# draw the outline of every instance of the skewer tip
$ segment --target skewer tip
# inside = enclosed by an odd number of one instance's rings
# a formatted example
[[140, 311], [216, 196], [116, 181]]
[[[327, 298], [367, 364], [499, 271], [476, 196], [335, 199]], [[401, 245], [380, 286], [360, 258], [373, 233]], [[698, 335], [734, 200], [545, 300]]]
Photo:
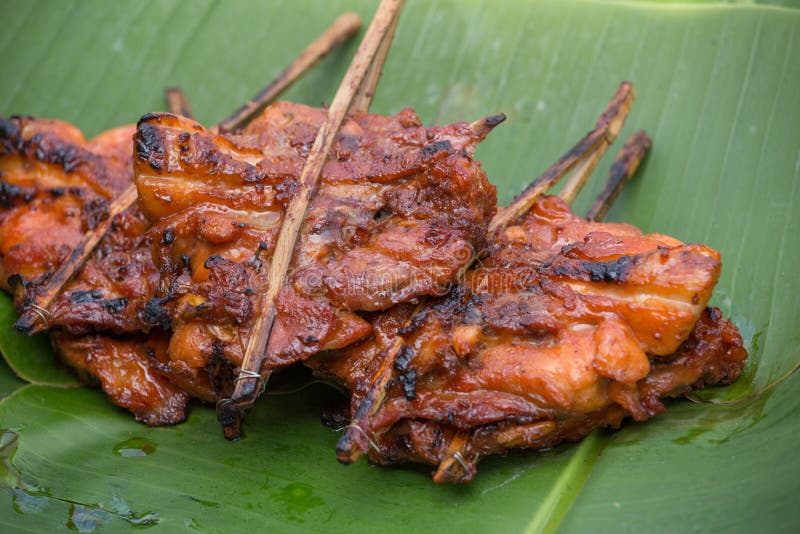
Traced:
[[362, 19], [356, 12], [345, 12], [334, 21], [333, 25], [342, 31], [342, 40], [346, 40], [357, 32], [360, 28], [362, 24]]
[[336, 452], [337, 461], [345, 465], [349, 465], [355, 462], [363, 453], [363, 447], [358, 444], [359, 438], [356, 434], [353, 427], [347, 427], [344, 434], [337, 443]]
[[489, 116], [470, 123], [470, 127], [475, 133], [478, 141], [482, 141], [494, 128], [505, 121], [507, 117], [503, 112], [498, 114]]
[[13, 325], [13, 328], [20, 333], [27, 336], [31, 336], [41, 331], [46, 327], [41, 323], [41, 319], [37, 313], [30, 309], [26, 309]]
[[174, 86], [166, 88], [164, 92], [170, 113], [184, 116], [189, 118], [193, 118], [193, 111], [185, 92], [180, 87]]

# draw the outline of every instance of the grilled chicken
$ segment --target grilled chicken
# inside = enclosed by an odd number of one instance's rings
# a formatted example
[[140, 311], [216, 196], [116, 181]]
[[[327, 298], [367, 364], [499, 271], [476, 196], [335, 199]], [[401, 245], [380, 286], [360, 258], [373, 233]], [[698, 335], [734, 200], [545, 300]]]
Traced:
[[148, 335], [128, 335], [123, 337], [94, 334], [78, 336], [57, 329], [51, 336], [53, 347], [66, 363], [78, 370], [87, 373], [90, 380], [95, 379], [113, 403], [132, 412], [136, 419], [152, 426], [174, 424], [185, 419], [189, 395], [158, 372], [158, 362], [165, 359], [168, 338], [161, 333]]
[[[130, 125], [110, 130], [89, 141], [73, 126], [60, 121], [16, 117], [0, 120], [0, 285], [14, 294], [16, 307], [20, 312], [30, 303], [56, 269], [70, 259], [86, 232], [108, 217], [108, 203], [129, 186], [133, 177], [130, 155], [134, 127]], [[97, 330], [121, 332], [145, 330], [151, 326], [143, 317], [144, 306], [157, 281], [157, 274], [151, 258], [149, 240], [144, 234], [146, 223], [138, 209], [134, 208], [115, 218], [110, 233], [99, 245], [79, 275], [67, 285], [49, 310], [48, 323], [78, 333]]]
[[[746, 356], [738, 330], [707, 304], [720, 272], [718, 252], [622, 224], [586, 222], [555, 197], [544, 197], [526, 217], [487, 242], [486, 227], [495, 210], [495, 191], [471, 154], [486, 132], [466, 123], [425, 129], [410, 109], [395, 116], [358, 115], [348, 120], [340, 132], [307, 215], [287, 285], [281, 290], [267, 364], [269, 370], [305, 359], [318, 375], [338, 382], [351, 392], [356, 442], [377, 463], [412, 461], [439, 465], [436, 481], [463, 482], [474, 477], [477, 458], [517, 447], [541, 449], [582, 437], [599, 426], [618, 426], [626, 416], [641, 422], [664, 410], [662, 400], [708, 384], [727, 383], [739, 376]], [[135, 133], [134, 163], [141, 204], [118, 216], [91, 257], [50, 308], [53, 344], [68, 363], [96, 378], [110, 398], [149, 425], [181, 422], [190, 397], [213, 402], [230, 393], [254, 316], [261, 310], [269, 263], [283, 215], [325, 110], [278, 102], [240, 133], [219, 135], [190, 120], [167, 114], [146, 115]], [[14, 288], [17, 306], [23, 308], [52, 271], [68, 258], [85, 232], [107, 215], [108, 202], [130, 183], [130, 126], [114, 130], [87, 142], [75, 128], [60, 122], [15, 117], [0, 123], [0, 253], [0, 270]], [[487, 252], [453, 290], [449, 286], [477, 250]], [[375, 377], [389, 371], [386, 390], [376, 393]]]
[[[507, 229], [491, 243], [488, 256], [445, 298], [415, 310], [406, 305], [377, 318], [372, 337], [334, 357], [319, 357], [309, 363], [319, 375], [339, 382], [354, 392], [352, 416], [357, 427], [349, 433], [374, 462], [422, 461], [441, 466], [436, 481], [463, 482], [474, 477], [474, 462], [478, 457], [516, 447], [545, 448], [566, 439], [578, 439], [598, 426], [617, 426], [626, 415], [641, 422], [664, 410], [661, 400], [707, 384], [727, 383], [739, 377], [746, 355], [739, 332], [714, 309], [706, 307], [720, 270], [719, 253], [703, 245], [685, 245], [672, 238], [656, 234], [645, 235], [630, 225], [588, 222], [577, 216], [557, 197], [544, 197], [520, 223]], [[369, 393], [373, 380], [391, 360], [394, 371], [383, 400]], [[363, 402], [375, 402], [372, 416], [364, 417], [356, 413]]]
[[[413, 111], [407, 109], [392, 117], [360, 114], [346, 120], [339, 133], [304, 222], [303, 233], [295, 250], [290, 278], [277, 299], [278, 312], [265, 365], [267, 371], [304, 359], [318, 351], [342, 348], [368, 335], [372, 325], [356, 313], [383, 309], [427, 295], [443, 294], [476, 248], [484, 246], [487, 225], [495, 210], [495, 190], [471, 155], [474, 147], [489, 132], [463, 123], [425, 129]], [[264, 306], [260, 298], [268, 284], [268, 267], [288, 202], [297, 189], [298, 177], [327, 111], [279, 101], [239, 133], [219, 135], [186, 118], [165, 114], [151, 114], [141, 118], [135, 138], [134, 169], [143, 209], [153, 223], [150, 233], [161, 277], [156, 295], [148, 307], [150, 319], [172, 329], [169, 355], [174, 372], [185, 374], [208, 368], [221, 358], [239, 367], [254, 317]], [[483, 122], [492, 126], [503, 120], [500, 116]]]
[[[108, 203], [132, 183], [133, 175], [130, 154], [135, 127], [131, 125], [109, 130], [88, 142], [77, 128], [64, 122], [23, 117], [0, 120], [0, 282], [5, 290], [13, 290], [17, 309], [22, 311], [56, 269], [69, 260], [85, 233], [108, 215]], [[163, 333], [143, 334], [152, 329], [152, 323], [145, 318], [146, 305], [155, 290], [159, 275], [152, 261], [150, 239], [145, 233], [147, 222], [137, 208], [133, 208], [115, 217], [109, 232], [73, 279], [68, 282], [47, 313], [54, 348], [65, 361], [97, 381], [113, 402], [133, 412], [136, 418], [150, 425], [173, 424], [184, 419], [188, 395], [169, 382], [159, 371], [165, 357], [168, 338]], [[208, 378], [196, 380], [195, 390], [208, 389]]]

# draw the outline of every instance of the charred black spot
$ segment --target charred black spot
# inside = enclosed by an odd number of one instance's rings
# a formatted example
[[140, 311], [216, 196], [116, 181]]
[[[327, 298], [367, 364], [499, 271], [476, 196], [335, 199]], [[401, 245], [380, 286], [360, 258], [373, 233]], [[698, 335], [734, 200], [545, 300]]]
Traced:
[[146, 351], [146, 355], [150, 358], [154, 358], [155, 356], [155, 352], [153, 349], [149, 348], [147, 348]]
[[359, 136], [343, 134], [339, 136], [337, 140], [341, 147], [337, 147], [341, 153], [341, 154], [345, 159], [350, 157], [350, 153], [357, 151], [360, 147]]
[[167, 229], [163, 234], [162, 239], [162, 243], [165, 244], [170, 244], [174, 242], [175, 236], [174, 231], [171, 229]]
[[[44, 156], [39, 158], [39, 159], [62, 166], [67, 173], [73, 171], [78, 165], [80, 161], [79, 152], [75, 146], [71, 145], [59, 145], [49, 152], [44, 152]], [[37, 158], [39, 155], [37, 152]]]
[[7, 210], [13, 207], [18, 199], [22, 199], [27, 202], [29, 202], [27, 193], [19, 186], [8, 182], [4, 180], [0, 180], [0, 207]]
[[91, 302], [102, 299], [104, 293], [100, 290], [92, 290], [90, 291], [75, 291], [70, 294], [70, 302], [73, 304], [80, 304], [88, 302]]
[[93, 230], [97, 227], [99, 223], [105, 220], [109, 217], [109, 209], [108, 202], [102, 198], [95, 198], [83, 204], [82, 209], [82, 218], [88, 230]]
[[502, 113], [495, 115], [485, 118], [484, 123], [491, 128], [492, 128], [498, 125], [506, 120], [506, 115]]
[[169, 299], [167, 298], [152, 298], [146, 304], [143, 312], [144, 318], [148, 323], [155, 325], [161, 325], [166, 329], [168, 329], [170, 325], [170, 319], [169, 315], [162, 305]]
[[444, 140], [442, 141], [438, 141], [422, 148], [422, 154], [424, 158], [429, 158], [435, 155], [440, 152], [444, 152], [449, 153], [453, 152], [453, 148], [449, 140]]
[[416, 384], [417, 374], [415, 370], [412, 369], [407, 372], [399, 377], [399, 380], [401, 384], [405, 398], [410, 401], [416, 399]]
[[20, 287], [24, 288], [26, 287], [26, 283], [23, 277], [19, 274], [13, 274], [7, 278], [7, 282], [10, 288], [15, 289], [16, 287]]
[[5, 141], [14, 138], [18, 138], [20, 134], [20, 129], [18, 121], [13, 119], [0, 118], [0, 140], [1, 138], [5, 147]]
[[122, 312], [128, 305], [129, 301], [127, 298], [119, 298], [115, 299], [108, 300], [103, 303], [103, 308], [109, 312], [113, 314]]
[[185, 269], [190, 269], [190, 258], [189, 256], [184, 254], [185, 255], [181, 255], [180, 259], [182, 264]]
[[304, 344], [309, 345], [317, 343], [321, 340], [313, 335], [308, 335], [306, 336], [298, 336]]
[[212, 350], [211, 357], [210, 361], [214, 364], [219, 364], [223, 362], [227, 361], [224, 356], [224, 351], [222, 347], [216, 340], [212, 345]]
[[581, 266], [588, 272], [591, 280], [597, 281], [623, 283], [629, 269], [633, 262], [633, 258], [629, 256], [622, 256], [620, 258], [606, 262], [582, 262]]
[[61, 187], [57, 187], [55, 188], [51, 188], [49, 191], [52, 196], [57, 198], [63, 196], [66, 192], [65, 188]]
[[384, 220], [388, 218], [393, 212], [392, 208], [387, 207], [383, 207], [376, 212], [373, 217], [373, 220], [378, 221]]
[[404, 345], [400, 350], [396, 358], [393, 366], [396, 371], [401, 372], [405, 371], [414, 354], [413, 350], [408, 346]]
[[580, 280], [587, 280], [597, 282], [620, 283], [624, 283], [627, 277], [629, 272], [636, 262], [636, 256], [623, 256], [617, 259], [609, 261], [589, 261], [548, 264], [542, 266], [537, 269], [540, 272], [546, 272], [550, 271], [557, 275]]
[[143, 115], [142, 115], [137, 123], [137, 128], [142, 126], [150, 122], [159, 123], [162, 117], [174, 117], [174, 115], [162, 112], [149, 112]]
[[148, 116], [144, 116], [140, 121], [135, 138], [136, 142], [136, 151], [137, 157], [141, 160], [148, 160], [151, 166], [157, 170], [161, 170], [161, 165], [155, 160], [164, 157], [164, 150], [161, 141], [161, 137], [156, 126], [143, 121]]

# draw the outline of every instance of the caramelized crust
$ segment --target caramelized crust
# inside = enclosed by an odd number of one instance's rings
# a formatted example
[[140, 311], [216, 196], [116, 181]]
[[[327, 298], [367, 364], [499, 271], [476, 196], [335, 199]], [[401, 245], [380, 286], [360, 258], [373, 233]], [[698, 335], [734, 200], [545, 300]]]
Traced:
[[[14, 289], [17, 310], [21, 312], [55, 269], [71, 258], [76, 246], [87, 232], [108, 216], [108, 204], [132, 183], [131, 144], [135, 127], [131, 125], [112, 129], [87, 142], [77, 128], [59, 121], [15, 117], [0, 120], [0, 282], [5, 290]], [[152, 324], [145, 319], [145, 305], [155, 291], [159, 276], [151, 258], [151, 244], [145, 232], [148, 224], [136, 206], [115, 218], [108, 233], [73, 279], [67, 283], [49, 309], [49, 323], [54, 347], [66, 362], [93, 377], [116, 405], [129, 409], [140, 420], [151, 425], [173, 424], [183, 420], [188, 396], [159, 373], [160, 361], [166, 358], [167, 337], [163, 334], [112, 337], [108, 333], [131, 333], [152, 329]], [[197, 380], [195, 390], [208, 381]]]
[[[587, 412], [568, 413], [553, 417], [548, 414], [535, 415], [531, 413], [484, 424], [478, 424], [469, 428], [470, 438], [460, 455], [468, 462], [474, 462], [483, 456], [502, 453], [517, 448], [540, 450], [551, 448], [563, 441], [579, 441], [595, 429], [605, 427], [618, 428], [626, 417], [631, 417], [637, 421], [643, 421], [665, 411], [664, 399], [676, 397], [707, 386], [729, 384], [735, 381], [742, 371], [747, 355], [737, 328], [723, 317], [718, 308], [706, 308], [688, 340], [669, 358], [653, 360], [652, 368], [645, 378], [628, 387], [616, 383], [609, 386], [609, 401], [599, 409]], [[445, 458], [450, 444], [459, 433], [460, 425], [423, 418], [402, 420], [377, 438], [380, 453], [370, 449], [370, 459], [376, 463], [389, 464], [411, 461], [439, 465]], [[463, 478], [442, 479], [438, 482], [468, 482], [475, 475], [475, 471], [456, 475]], [[449, 399], [460, 403], [462, 399]]]
[[[475, 249], [484, 247], [486, 227], [495, 209], [495, 190], [470, 154], [483, 135], [464, 123], [425, 129], [410, 109], [390, 117], [362, 114], [344, 121], [307, 214], [287, 285], [281, 289], [277, 302], [278, 314], [270, 341], [266, 369], [290, 364], [320, 351], [344, 347], [368, 335], [372, 326], [354, 312], [377, 311], [427, 295], [442, 294]], [[149, 307], [150, 317], [175, 331], [168, 354], [175, 365], [204, 368], [217, 353], [239, 366], [254, 317], [265, 306], [260, 297], [268, 286], [268, 267], [287, 204], [296, 190], [299, 174], [327, 111], [282, 101], [267, 108], [263, 115], [237, 134], [217, 135], [188, 119], [167, 114], [153, 114], [143, 117], [136, 132], [134, 161], [136, 181], [144, 211], [154, 223], [150, 233], [161, 277], [157, 294]]]
[[51, 335], [54, 348], [68, 364], [98, 380], [103, 390], [115, 404], [132, 412], [136, 419], [152, 426], [175, 424], [185, 420], [188, 395], [159, 374], [155, 361], [163, 359], [168, 344], [164, 335], [137, 336], [118, 338], [100, 335], [75, 336], [59, 331]]
[[[630, 225], [588, 222], [572, 214], [564, 202], [555, 197], [546, 197], [516, 226], [509, 228], [489, 247], [490, 253], [447, 297], [411, 313], [408, 309], [396, 309], [375, 320], [376, 329], [372, 337], [330, 358], [316, 358], [309, 363], [318, 375], [337, 381], [354, 391], [354, 409], [359, 405], [389, 349], [397, 322], [410, 321], [401, 331], [403, 346], [394, 361], [393, 375], [385, 399], [359, 427], [379, 443], [380, 452], [369, 446], [369, 456], [379, 464], [406, 460], [440, 464], [457, 439], [465, 441], [460, 453], [476, 457], [516, 447], [547, 448], [564, 439], [578, 439], [599, 426], [617, 426], [626, 415], [640, 422], [664, 410], [660, 398], [677, 395], [705, 384], [727, 383], [738, 377], [746, 357], [738, 331], [715, 309], [705, 308], [721, 271], [718, 252], [700, 245], [685, 245], [672, 238], [655, 234], [645, 235]], [[474, 471], [451, 473], [445, 470], [436, 481], [464, 482], [474, 476]]]
[[[108, 216], [108, 203], [131, 184], [133, 175], [130, 159], [133, 125], [114, 128], [87, 142], [77, 128], [64, 122], [26, 117], [14, 117], [0, 120], [0, 283], [4, 289], [14, 291], [16, 308], [21, 311], [39, 291], [53, 271], [71, 258], [76, 246], [87, 232]], [[143, 319], [144, 304], [154, 290], [157, 274], [151, 258], [149, 241], [144, 235], [146, 222], [134, 207], [114, 220], [111, 230], [73, 281], [69, 282], [51, 308], [50, 325], [65, 328], [75, 333], [99, 330], [123, 332], [147, 329], [152, 325]]]

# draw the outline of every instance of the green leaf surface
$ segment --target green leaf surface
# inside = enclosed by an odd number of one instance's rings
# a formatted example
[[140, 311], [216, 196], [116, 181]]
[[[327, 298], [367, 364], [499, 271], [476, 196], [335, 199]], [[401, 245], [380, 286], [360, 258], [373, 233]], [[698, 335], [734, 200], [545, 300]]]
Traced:
[[[31, 386], [18, 389], [0, 403], [8, 497], [0, 500], [2, 530], [105, 529], [137, 525], [163, 531], [250, 531], [260, 527], [291, 531], [617, 531], [797, 531], [800, 526], [800, 455], [794, 454], [794, 436], [800, 435], [800, 378], [791, 378], [768, 393], [729, 407], [676, 401], [663, 416], [544, 453], [511, 455], [481, 462], [476, 482], [466, 487], [435, 487], [424, 468], [379, 469], [363, 463], [347, 468], [335, 463], [333, 449], [338, 435], [319, 424], [319, 409], [334, 400], [319, 388], [290, 396], [265, 398], [247, 420], [248, 438], [236, 444], [223, 441], [211, 407], [194, 406], [188, 422], [175, 428], [150, 429], [139, 425], [93, 390]], [[473, 119], [502, 110], [510, 117], [479, 149], [478, 155], [505, 202], [587, 131], [621, 80], [633, 80], [639, 96], [622, 136], [645, 127], [655, 143], [638, 179], [626, 188], [609, 217], [690, 241], [705, 242], [723, 252], [724, 268], [714, 301], [739, 324], [752, 352], [746, 376], [732, 387], [711, 392], [716, 399], [745, 399], [763, 390], [800, 360], [800, 127], [800, 11], [786, 7], [722, 3], [446, 0], [432, 3], [411, 0], [405, 9], [373, 109], [387, 114], [412, 105], [426, 123]], [[357, 10], [367, 21], [376, 6], [372, 1], [194, 2], [94, 2], [6, 1], [2, 5], [0, 114], [25, 113], [69, 120], [91, 135], [164, 107], [162, 88], [183, 85], [201, 122], [211, 125], [252, 95], [344, 9]], [[285, 96], [314, 105], [330, 101], [356, 46], [354, 42], [333, 54]], [[598, 177], [575, 204], [582, 211], [603, 182]], [[15, 341], [10, 329], [0, 336], [5, 354]], [[596, 174], [603, 177], [611, 163], [606, 160]]]
[[17, 376], [4, 361], [0, 361], [0, 401], [6, 397], [24, 385], [26, 383], [17, 377]]
[[47, 336], [43, 334], [32, 337], [28, 337], [18, 333], [10, 327], [15, 321], [17, 317], [11, 297], [4, 293], [0, 293], [0, 324], [4, 327], [0, 336], [0, 350], [5, 360], [4, 368], [0, 375], [4, 373], [6, 368], [10, 367], [16, 376], [30, 383], [60, 387], [74, 387], [78, 385], [75, 375], [63, 364], [53, 352]]

